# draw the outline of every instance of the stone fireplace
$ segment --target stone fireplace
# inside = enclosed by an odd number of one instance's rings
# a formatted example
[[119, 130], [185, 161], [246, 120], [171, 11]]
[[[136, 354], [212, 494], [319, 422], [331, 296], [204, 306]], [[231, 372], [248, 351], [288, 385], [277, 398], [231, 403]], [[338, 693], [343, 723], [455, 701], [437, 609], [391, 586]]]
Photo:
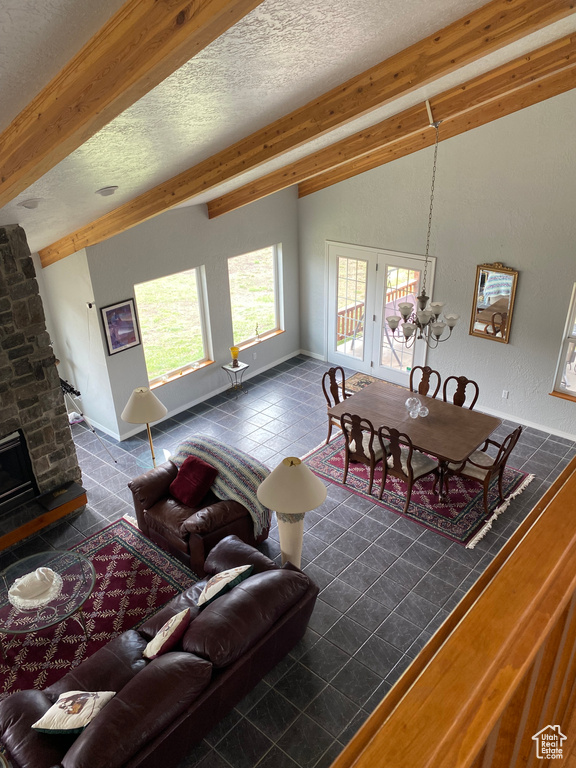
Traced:
[[20, 431], [27, 447], [35, 483], [40, 494], [48, 493], [70, 482], [80, 482], [81, 476], [54, 357], [45, 323], [44, 313], [34, 269], [24, 231], [18, 225], [0, 226], [0, 441]]

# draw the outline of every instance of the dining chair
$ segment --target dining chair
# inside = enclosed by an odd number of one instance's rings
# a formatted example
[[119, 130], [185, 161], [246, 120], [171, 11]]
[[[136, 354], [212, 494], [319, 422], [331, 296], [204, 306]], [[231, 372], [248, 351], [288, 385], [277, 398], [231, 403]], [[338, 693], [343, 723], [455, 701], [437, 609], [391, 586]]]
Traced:
[[[327, 409], [339, 404], [351, 395], [345, 391], [345, 376], [344, 369], [340, 366], [336, 366], [331, 368], [323, 374], [322, 381], [322, 389], [327, 402]], [[333, 426], [341, 428], [340, 420], [329, 415], [328, 418], [328, 434], [325, 445], [330, 441]]]
[[[410, 391], [425, 396], [429, 394], [431, 383], [431, 378], [435, 381], [436, 386], [433, 392], [430, 396], [435, 399], [441, 387], [441, 378], [439, 373], [428, 366], [416, 366], [411, 369], [409, 383]], [[421, 377], [417, 387], [415, 385], [415, 375], [417, 372], [421, 372]]]
[[407, 485], [406, 502], [403, 511], [404, 515], [408, 511], [414, 482], [428, 474], [434, 473], [437, 481], [439, 474], [439, 467], [438, 462], [419, 451], [414, 449], [412, 442], [409, 436], [392, 427], [381, 426], [377, 432], [381, 450], [386, 453], [386, 459], [383, 463], [382, 479], [378, 499], [382, 499], [383, 492], [389, 475], [403, 480]]
[[[494, 478], [498, 478], [499, 501], [503, 504], [502, 480], [508, 459], [522, 432], [522, 426], [518, 426], [515, 430], [508, 435], [501, 443], [487, 439], [481, 449], [477, 450], [465, 461], [459, 464], [448, 463], [445, 474], [445, 486], [447, 493], [449, 489], [448, 484], [450, 476], [461, 476], [477, 481], [483, 485], [483, 496], [485, 512], [489, 514], [488, 499], [489, 488]], [[490, 445], [498, 449], [495, 456], [489, 455], [487, 451]]]
[[466, 401], [466, 391], [469, 387], [473, 394], [472, 403], [467, 407], [472, 410], [477, 401], [479, 394], [479, 386], [475, 381], [471, 380], [464, 376], [450, 376], [445, 380], [443, 390], [443, 398], [444, 402], [449, 402], [448, 390], [452, 387], [451, 381], [456, 383], [456, 388], [451, 398], [452, 404], [462, 407]]
[[341, 425], [345, 440], [345, 462], [343, 480], [344, 485], [346, 481], [350, 462], [360, 462], [370, 468], [368, 494], [371, 494], [373, 484], [375, 467], [378, 462], [382, 460], [383, 454], [383, 447], [377, 440], [377, 434], [372, 423], [368, 419], [362, 418], [356, 414], [344, 413], [341, 418]]

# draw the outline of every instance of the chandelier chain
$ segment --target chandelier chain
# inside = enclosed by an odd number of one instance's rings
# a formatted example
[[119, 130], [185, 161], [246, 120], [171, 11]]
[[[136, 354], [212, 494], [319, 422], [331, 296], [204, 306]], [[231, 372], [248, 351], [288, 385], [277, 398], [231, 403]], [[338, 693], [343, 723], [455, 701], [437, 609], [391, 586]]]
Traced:
[[437, 163], [437, 159], [439, 139], [439, 126], [440, 122], [436, 122], [432, 124], [435, 129], [436, 135], [434, 152], [432, 178], [431, 183], [430, 202], [428, 224], [425, 257], [424, 273], [423, 280], [423, 292], [425, 293], [427, 274], [428, 261], [431, 231], [433, 211], [434, 195], [435, 182]]

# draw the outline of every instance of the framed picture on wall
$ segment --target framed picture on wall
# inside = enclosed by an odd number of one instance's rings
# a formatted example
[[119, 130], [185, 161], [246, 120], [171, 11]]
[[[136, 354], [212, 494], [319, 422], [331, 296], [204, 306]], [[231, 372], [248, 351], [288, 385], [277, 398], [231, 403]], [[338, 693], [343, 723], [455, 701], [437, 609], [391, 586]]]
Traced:
[[104, 329], [108, 347], [108, 354], [112, 355], [138, 345], [141, 343], [140, 336], [133, 299], [129, 299], [113, 305], [101, 308]]

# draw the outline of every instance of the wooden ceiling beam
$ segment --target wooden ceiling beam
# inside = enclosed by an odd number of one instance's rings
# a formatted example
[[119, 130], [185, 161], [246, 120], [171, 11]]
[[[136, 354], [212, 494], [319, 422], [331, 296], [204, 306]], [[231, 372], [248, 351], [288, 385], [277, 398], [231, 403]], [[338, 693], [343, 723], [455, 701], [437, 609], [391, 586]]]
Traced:
[[[439, 140], [443, 141], [568, 91], [576, 87], [576, 63], [573, 62], [570, 66], [539, 80], [535, 81], [512, 93], [496, 99], [485, 105], [477, 106], [454, 117], [450, 117], [443, 120], [440, 127]], [[298, 196], [303, 197], [399, 158], [434, 144], [436, 132], [428, 125], [421, 132], [357, 158], [351, 162], [342, 164], [337, 168], [308, 179], [298, 185]]]
[[105, 125], [156, 86], [263, 1], [261, 0], [204, 0], [198, 3], [187, 0], [129, 0], [122, 7], [15, 119], [0, 136], [0, 208], [6, 204], [81, 145]]
[[[345, 163], [347, 167], [354, 161], [382, 150], [386, 157], [393, 158], [399, 149], [393, 146], [400, 143], [403, 156], [409, 148], [422, 146], [422, 132], [428, 124], [427, 112], [423, 104], [419, 104], [377, 124], [333, 144], [209, 202], [208, 213], [211, 219], [280, 190], [337, 168]], [[445, 121], [467, 111], [478, 108], [496, 99], [508, 97], [525, 86], [571, 66], [576, 60], [576, 35], [570, 35], [560, 40], [555, 41], [531, 53], [499, 67], [430, 99], [434, 119]]]
[[413, 45], [222, 151], [40, 251], [42, 266], [50, 264], [82, 248], [102, 241], [268, 161], [396, 98], [575, 12], [574, 0], [492, 0], [488, 4]]

